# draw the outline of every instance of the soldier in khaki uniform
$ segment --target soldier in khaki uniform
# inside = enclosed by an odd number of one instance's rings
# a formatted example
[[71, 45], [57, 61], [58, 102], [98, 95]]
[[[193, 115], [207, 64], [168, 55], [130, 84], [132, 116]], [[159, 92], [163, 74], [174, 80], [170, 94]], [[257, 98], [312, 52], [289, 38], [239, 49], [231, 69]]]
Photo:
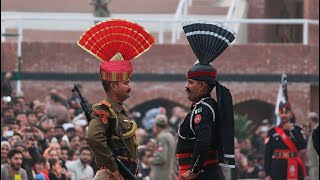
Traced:
[[[100, 76], [104, 90], [106, 94], [106, 98], [101, 102], [93, 105], [91, 109], [91, 118], [86, 139], [88, 144], [91, 148], [96, 158], [96, 162], [100, 169], [95, 175], [94, 180], [107, 179], [113, 179], [117, 180], [128, 179], [120, 165], [117, 159], [121, 160], [131, 172], [132, 174], [136, 174], [137, 144], [135, 134], [137, 126], [135, 122], [129, 120], [127, 111], [124, 109], [123, 104], [126, 99], [130, 97], [131, 86], [129, 84], [132, 71], [132, 65], [130, 61], [144, 52], [149, 49], [154, 42], [154, 38], [142, 27], [135, 23], [120, 19], [116, 20], [111, 20], [103, 22], [93, 27], [83, 34], [77, 44], [97, 58], [103, 61], [100, 66]], [[136, 39], [134, 38], [142, 35], [142, 38]]]
[[168, 124], [168, 120], [166, 116], [162, 114], [160, 114], [156, 116], [155, 124], [153, 127], [153, 132], [158, 136], [156, 137], [157, 147], [153, 157], [150, 158], [149, 161], [151, 165], [152, 172], [151, 173], [152, 180], [176, 180], [172, 177], [174, 177], [174, 171], [175, 159], [176, 161], [175, 155], [176, 145], [174, 137], [169, 131]]

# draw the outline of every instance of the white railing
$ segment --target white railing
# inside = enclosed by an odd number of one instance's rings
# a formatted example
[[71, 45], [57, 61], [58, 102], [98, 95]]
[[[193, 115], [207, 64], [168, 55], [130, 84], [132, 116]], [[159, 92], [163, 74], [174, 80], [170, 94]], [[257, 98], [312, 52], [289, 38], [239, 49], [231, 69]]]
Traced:
[[[303, 25], [303, 44], [307, 45], [308, 43], [309, 25], [319, 25], [319, 20], [299, 19], [232, 19], [228, 20], [222, 19], [211, 19], [183, 18], [174, 19], [171, 14], [172, 19], [170, 16], [162, 18], [152, 17], [153, 18], [143, 17], [129, 17], [126, 19], [139, 23], [144, 26], [150, 31], [154, 33], [158, 33], [158, 43], [163, 45], [164, 41], [164, 32], [171, 32], [171, 43], [176, 43], [182, 31], [181, 24], [186, 21], [195, 20], [205, 20], [232, 25], [239, 24], [298, 24]], [[2, 41], [5, 41], [4, 35], [7, 28], [13, 29], [17, 29], [20, 35], [20, 39], [22, 42], [23, 32], [26, 29], [40, 30], [73, 31], [83, 31], [87, 30], [91, 25], [92, 27], [94, 21], [99, 21], [106, 20], [105, 18], [81, 17], [67, 17], [63, 16], [47, 17], [43, 16], [39, 17], [30, 17], [26, 16], [22, 17], [15, 17], [1, 16], [1, 36]], [[35, 21], [39, 25], [34, 25]], [[239, 33], [238, 36], [242, 36]]]
[[189, 8], [192, 4], [192, 0], [180, 0], [175, 13], [175, 19], [180, 19], [178, 18], [184, 17], [188, 15], [188, 6]]
[[[5, 40], [6, 34], [6, 28], [14, 28], [18, 30], [17, 37], [18, 37], [17, 50], [19, 65], [21, 62], [21, 46], [23, 39], [23, 31], [26, 29], [37, 29], [44, 30], [44, 28], [32, 26], [28, 26], [27, 21], [39, 21], [44, 23], [48, 23], [48, 21], [65, 22], [73, 22], [78, 21], [78, 23], [82, 23], [86, 22], [90, 24], [90, 26], [86, 25], [83, 30], [78, 28], [77, 31], [82, 31], [87, 29], [93, 24], [94, 21], [101, 21], [106, 19], [104, 18], [83, 18], [75, 17], [71, 18], [61, 17], [26, 17], [28, 16], [20, 17], [5, 17], [1, 16], [1, 39], [3, 43]], [[158, 32], [158, 43], [163, 45], [164, 41], [164, 33], [170, 31], [171, 31], [171, 43], [176, 43], [177, 39], [179, 39], [182, 31], [181, 24], [186, 21], [195, 20], [188, 18], [180, 18], [176, 19], [172, 18], [161, 18], [163, 19], [156, 18], [152, 19], [142, 18], [126, 18], [132, 21], [143, 24], [147, 29], [152, 29], [151, 33], [152, 32]], [[227, 24], [231, 25], [238, 24], [299, 24], [303, 25], [303, 44], [306, 45], [308, 44], [309, 25], [319, 25], [319, 20], [299, 19], [233, 19], [229, 20], [219, 19], [206, 19], [214, 22]], [[17, 93], [21, 92], [21, 80], [17, 80]], [[64, 29], [59, 30], [70, 30], [70, 27], [64, 27]], [[8, 21], [14, 21], [13, 25], [12, 22], [7, 24]], [[46, 30], [52, 30], [51, 28]], [[238, 36], [242, 36], [239, 33]], [[20, 65], [18, 68], [20, 69]], [[57, 26], [56, 24], [53, 25]]]

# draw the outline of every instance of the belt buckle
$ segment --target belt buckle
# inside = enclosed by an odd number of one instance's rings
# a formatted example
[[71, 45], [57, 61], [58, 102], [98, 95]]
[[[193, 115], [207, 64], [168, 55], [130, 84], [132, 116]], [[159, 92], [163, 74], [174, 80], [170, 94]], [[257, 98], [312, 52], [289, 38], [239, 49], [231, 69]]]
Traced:
[[283, 157], [288, 158], [290, 154], [289, 152], [283, 152]]

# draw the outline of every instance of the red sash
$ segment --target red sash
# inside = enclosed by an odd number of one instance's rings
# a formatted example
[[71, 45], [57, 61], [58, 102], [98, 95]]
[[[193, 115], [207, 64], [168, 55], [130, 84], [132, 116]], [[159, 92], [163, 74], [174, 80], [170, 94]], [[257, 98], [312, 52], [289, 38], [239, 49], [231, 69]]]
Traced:
[[[290, 180], [297, 180], [298, 178], [298, 164], [300, 165], [303, 171], [303, 176], [306, 177], [306, 169], [305, 165], [300, 157], [295, 157], [291, 158], [291, 157], [286, 161], [288, 161], [287, 172], [287, 179]], [[285, 144], [289, 147], [290, 151], [298, 153], [298, 150], [292, 140], [287, 136], [282, 128], [278, 127], [275, 128], [275, 129], [278, 134]]]
[[[191, 167], [191, 164], [186, 164], [182, 165], [179, 165], [179, 175], [178, 180], [184, 180], [183, 176], [182, 178], [182, 174], [183, 174], [188, 171]], [[191, 158], [193, 154], [194, 153], [185, 153], [181, 154], [176, 154], [176, 157], [178, 160], [182, 158]], [[211, 159], [204, 161], [204, 164], [202, 165], [206, 166], [212, 164], [217, 164], [218, 162], [218, 160], [216, 159]], [[212, 154], [217, 154], [217, 151], [215, 150], [211, 150], [207, 153]]]

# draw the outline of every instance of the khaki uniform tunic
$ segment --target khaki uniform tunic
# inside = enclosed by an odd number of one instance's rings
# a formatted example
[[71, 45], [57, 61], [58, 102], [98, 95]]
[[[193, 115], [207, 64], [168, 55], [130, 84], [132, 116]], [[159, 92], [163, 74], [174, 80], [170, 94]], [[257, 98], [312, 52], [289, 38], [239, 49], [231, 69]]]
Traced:
[[172, 134], [165, 130], [161, 132], [160, 132], [157, 137], [156, 139], [157, 143], [157, 148], [154, 155], [150, 160], [150, 164], [152, 165], [152, 180], [171, 180], [173, 175], [174, 175], [174, 165], [176, 158], [175, 159], [176, 144], [175, 140]]
[[[136, 139], [135, 135], [136, 123], [128, 120], [128, 116], [127, 112], [122, 105], [114, 101], [108, 98], [100, 103], [92, 105], [91, 120], [89, 124], [88, 131], [86, 139], [88, 144], [91, 148], [96, 158], [97, 165], [101, 168], [106, 168], [113, 172], [118, 169], [118, 167], [114, 158], [111, 150], [107, 143], [107, 131], [109, 131], [110, 121], [114, 124], [110, 130], [112, 134], [111, 138], [114, 145], [116, 149], [120, 149], [122, 144], [119, 134], [119, 129], [121, 129], [124, 137], [125, 145], [134, 161], [137, 159], [137, 146]], [[95, 176], [102, 176], [100, 170], [99, 170]], [[96, 177], [93, 179], [97, 179]]]

